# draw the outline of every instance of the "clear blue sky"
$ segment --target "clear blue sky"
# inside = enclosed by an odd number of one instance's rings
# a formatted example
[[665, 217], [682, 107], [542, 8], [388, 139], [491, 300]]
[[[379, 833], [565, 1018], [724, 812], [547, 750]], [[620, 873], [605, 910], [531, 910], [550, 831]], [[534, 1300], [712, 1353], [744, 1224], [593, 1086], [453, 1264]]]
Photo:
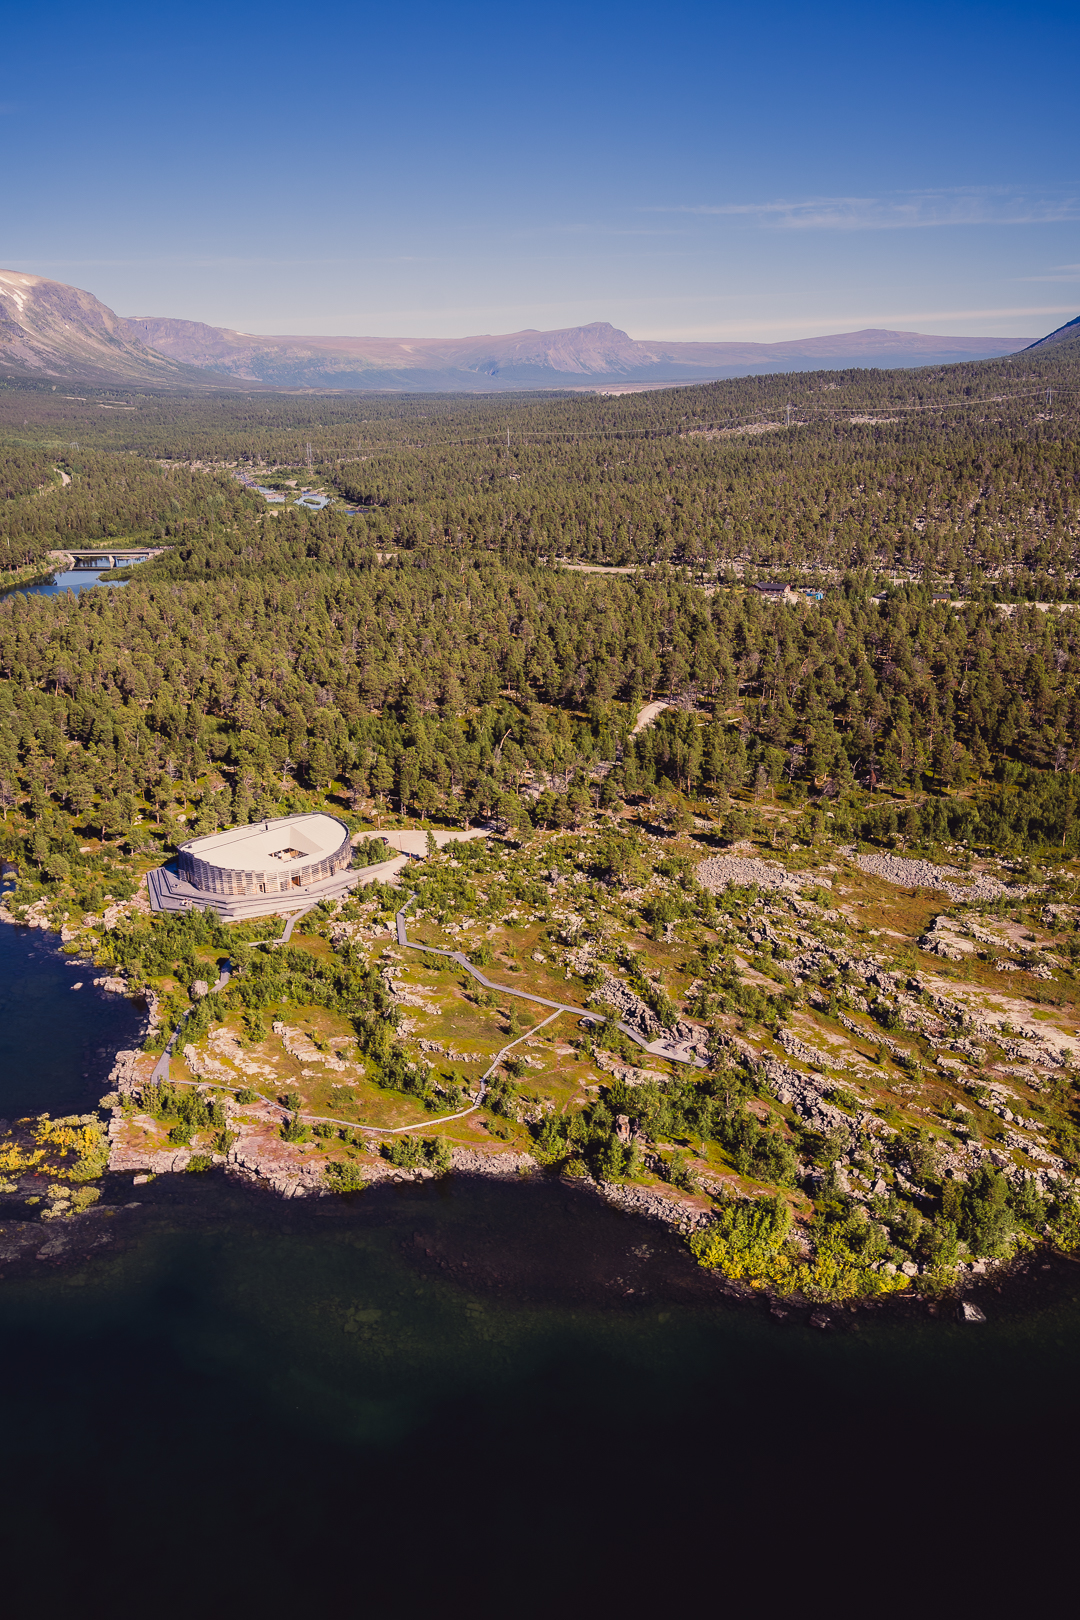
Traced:
[[609, 320], [638, 337], [772, 340], [874, 325], [942, 333], [1041, 335], [1080, 311], [1080, 180], [1076, 80], [1080, 9], [1074, 4], [739, 5], [682, 0], [649, 9], [629, 3], [326, 5], [79, 6], [61, 3], [6, 13], [0, 69], [0, 264], [87, 287], [123, 314], [171, 315], [261, 332], [458, 335]]

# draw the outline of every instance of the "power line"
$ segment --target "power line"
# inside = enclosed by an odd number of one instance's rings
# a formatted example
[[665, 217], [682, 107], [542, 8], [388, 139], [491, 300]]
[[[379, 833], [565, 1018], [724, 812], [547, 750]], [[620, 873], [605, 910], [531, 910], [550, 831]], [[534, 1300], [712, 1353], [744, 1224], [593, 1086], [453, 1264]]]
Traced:
[[[741, 428], [771, 425], [761, 418], [710, 423], [707, 419], [689, 417], [669, 428], [622, 428], [591, 432], [572, 429], [535, 430], [518, 434], [525, 446], [561, 441], [567, 443], [606, 440], [613, 444], [640, 438], [666, 439], [680, 437], [688, 431], [736, 431]], [[976, 408], [991, 404], [1007, 405], [1043, 396], [1043, 388], [1012, 395], [972, 399], [936, 400], [914, 405], [884, 403], [877, 408], [895, 417], [906, 414]], [[463, 439], [439, 439], [427, 444], [397, 441], [369, 444], [364, 453], [413, 451], [421, 453], [471, 446], [485, 447], [493, 444], [490, 436]], [[799, 412], [800, 419], [793, 422], [790, 414], [798, 408], [789, 404], [785, 409], [785, 421], [771, 424], [777, 426], [810, 426], [822, 421], [845, 420], [853, 425], [865, 425], [852, 421], [852, 407], [841, 409], [807, 408]], [[866, 425], [888, 425], [889, 417], [883, 416]]]

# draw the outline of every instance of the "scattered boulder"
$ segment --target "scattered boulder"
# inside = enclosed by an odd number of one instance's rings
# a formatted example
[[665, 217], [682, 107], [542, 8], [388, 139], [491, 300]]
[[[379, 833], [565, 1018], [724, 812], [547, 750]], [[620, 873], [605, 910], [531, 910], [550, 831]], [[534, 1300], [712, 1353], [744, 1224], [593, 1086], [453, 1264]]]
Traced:
[[853, 856], [853, 863], [863, 872], [899, 886], [944, 890], [954, 902], [996, 900], [1004, 894], [1016, 899], [1026, 896], [1031, 890], [1019, 885], [1006, 885], [986, 872], [967, 871], [948, 865], [936, 865], [928, 861], [883, 854], [866, 853]]
[[927, 931], [918, 941], [920, 948], [943, 959], [958, 962], [975, 952], [975, 946], [972, 941], [963, 937], [958, 931], [958, 925], [946, 916], [937, 916]]
[[827, 887], [828, 881], [812, 874], [794, 876], [788, 873], [779, 863], [733, 855], [710, 857], [696, 868], [697, 881], [705, 888], [718, 892], [730, 885], [744, 886], [755, 885], [762, 889], [795, 893], [806, 883], [814, 882]]

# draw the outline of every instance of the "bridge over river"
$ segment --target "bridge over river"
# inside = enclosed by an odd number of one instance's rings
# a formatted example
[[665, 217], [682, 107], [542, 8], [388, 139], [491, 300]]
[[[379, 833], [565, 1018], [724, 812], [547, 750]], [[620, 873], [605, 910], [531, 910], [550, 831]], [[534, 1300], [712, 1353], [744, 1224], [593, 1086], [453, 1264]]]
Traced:
[[160, 555], [169, 548], [165, 547], [70, 550], [55, 550], [48, 553], [49, 559], [60, 568], [74, 571], [83, 569], [104, 570], [144, 562]]

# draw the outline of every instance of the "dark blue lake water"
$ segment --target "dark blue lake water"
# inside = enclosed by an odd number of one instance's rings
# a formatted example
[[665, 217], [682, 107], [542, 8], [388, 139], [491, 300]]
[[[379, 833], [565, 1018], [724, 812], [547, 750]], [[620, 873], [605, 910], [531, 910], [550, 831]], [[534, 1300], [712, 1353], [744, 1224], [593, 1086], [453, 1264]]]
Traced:
[[94, 987], [93, 981], [103, 970], [61, 955], [53, 935], [0, 923], [0, 1116], [12, 1119], [30, 1113], [47, 1111], [55, 1115], [93, 1109], [104, 1092], [116, 1049], [141, 1044], [145, 1027], [145, 1009]]
[[20, 593], [25, 594], [50, 596], [71, 592], [79, 592], [101, 583], [108, 588], [119, 588], [129, 582], [125, 580], [101, 581], [102, 570], [85, 569], [59, 571], [46, 580], [32, 584], [13, 587], [0, 592], [0, 598]]
[[[1080, 1335], [1080, 1268], [1064, 1259], [980, 1300], [990, 1320], [975, 1328], [921, 1307], [835, 1312], [830, 1330], [728, 1299], [667, 1231], [619, 1215], [577, 1188], [547, 1179], [512, 1184], [457, 1178], [332, 1200], [287, 1202], [213, 1174], [107, 1184], [108, 1210], [66, 1230], [42, 1227], [43, 1255], [0, 1278], [0, 1523], [5, 1533], [4, 1591], [12, 1611], [145, 1607], [159, 1613], [293, 1614], [313, 1608], [389, 1616], [438, 1609], [472, 1615], [665, 1613], [702, 1608], [943, 1607], [1042, 1605], [1071, 1564]], [[49, 960], [42, 938], [3, 928], [3, 1105], [69, 1107], [130, 1011], [69, 988], [78, 971]]]

